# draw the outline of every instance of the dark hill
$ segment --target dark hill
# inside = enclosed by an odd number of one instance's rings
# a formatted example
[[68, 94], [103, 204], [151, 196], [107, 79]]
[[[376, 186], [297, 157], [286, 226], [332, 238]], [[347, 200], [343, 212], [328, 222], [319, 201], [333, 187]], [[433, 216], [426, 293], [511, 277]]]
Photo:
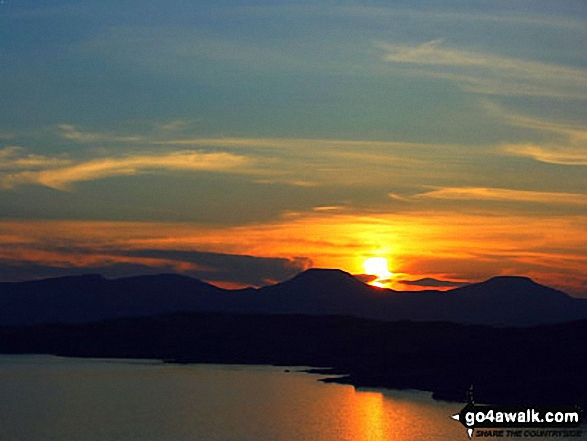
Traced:
[[311, 269], [301, 273], [290, 280], [271, 286], [262, 288], [258, 291], [261, 310], [265, 312], [294, 313], [341, 315], [355, 315], [365, 317], [370, 317], [369, 309], [381, 294], [379, 289], [366, 285], [350, 274], [339, 270], [329, 269]]
[[402, 292], [377, 288], [365, 284], [346, 272], [329, 269], [310, 269], [287, 281], [258, 289], [226, 290], [186, 276], [167, 274], [109, 280], [97, 275], [76, 276], [17, 283], [0, 283], [0, 324], [81, 323], [121, 317], [142, 317], [175, 312], [210, 312], [331, 315], [345, 315], [383, 320], [442, 321], [471, 324], [526, 326], [544, 323], [560, 323], [587, 318], [587, 300], [573, 298], [561, 292], [536, 283], [526, 277], [499, 277], [447, 291]]
[[214, 300], [223, 290], [195, 279], [178, 275], [165, 274], [153, 276], [144, 276], [109, 280], [97, 275], [86, 275], [17, 283], [0, 283], [0, 324], [27, 324], [57, 322], [87, 322], [119, 317], [146, 316], [172, 312], [207, 310], [214, 307]]
[[587, 317], [587, 301], [573, 298], [562, 292], [539, 284], [526, 277], [495, 277], [486, 281], [457, 288], [448, 292], [443, 305], [446, 319], [451, 321], [460, 317], [460, 322], [479, 323], [497, 325], [531, 325], [541, 323], [563, 322], [580, 319]]

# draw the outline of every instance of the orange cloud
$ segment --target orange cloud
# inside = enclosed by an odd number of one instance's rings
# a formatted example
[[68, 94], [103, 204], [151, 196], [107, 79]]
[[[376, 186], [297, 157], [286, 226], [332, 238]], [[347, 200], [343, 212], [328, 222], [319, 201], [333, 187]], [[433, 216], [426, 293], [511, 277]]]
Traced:
[[587, 131], [583, 126], [556, 121], [543, 120], [512, 112], [490, 101], [486, 101], [483, 106], [490, 114], [503, 120], [511, 126], [529, 129], [557, 138], [557, 140], [540, 143], [528, 143], [504, 144], [499, 147], [501, 151], [510, 155], [528, 157], [540, 162], [561, 165], [567, 165], [582, 166], [587, 165]]
[[582, 145], [547, 145], [525, 144], [512, 144], [502, 145], [501, 148], [504, 152], [517, 156], [530, 157], [537, 161], [547, 163], [562, 165], [587, 165], [587, 152], [585, 143]]
[[223, 152], [177, 151], [161, 155], [141, 154], [132, 156], [103, 158], [85, 161], [63, 166], [51, 167], [36, 171], [25, 171], [5, 174], [0, 178], [0, 182], [4, 188], [10, 188], [23, 184], [37, 184], [61, 190], [66, 190], [74, 183], [102, 179], [108, 177], [134, 175], [155, 170], [174, 171], [202, 171], [237, 172], [245, 166], [250, 165], [252, 161], [244, 156]]
[[22, 147], [16, 146], [6, 146], [0, 150], [0, 170], [29, 169], [38, 169], [52, 167], [66, 166], [71, 164], [71, 161], [62, 157], [50, 157], [41, 155], [26, 153]]
[[[2, 247], [2, 258], [46, 263], [58, 258], [59, 247], [80, 247], [98, 255], [112, 255], [114, 251], [167, 250], [184, 251], [195, 250], [208, 252], [290, 259], [297, 257], [310, 258], [316, 267], [336, 267], [354, 273], [361, 273], [364, 259], [375, 256], [388, 257], [389, 269], [398, 279], [432, 277], [440, 279], [480, 280], [499, 274], [531, 275], [541, 282], [578, 294], [584, 293], [584, 276], [587, 272], [587, 240], [583, 232], [587, 230], [587, 216], [535, 216], [531, 218], [520, 215], [499, 216], [435, 212], [394, 214], [382, 213], [365, 216], [323, 210], [296, 214], [275, 222], [226, 228], [180, 223], [50, 221], [0, 222], [0, 236], [10, 238], [10, 243]], [[47, 250], [47, 254], [35, 254], [36, 250]]]
[[496, 201], [527, 202], [549, 204], [587, 205], [587, 194], [556, 192], [548, 192], [517, 190], [498, 188], [468, 187], [448, 187], [446, 188], [441, 188], [417, 195], [418, 198], [446, 199], [457, 200], [477, 200]]

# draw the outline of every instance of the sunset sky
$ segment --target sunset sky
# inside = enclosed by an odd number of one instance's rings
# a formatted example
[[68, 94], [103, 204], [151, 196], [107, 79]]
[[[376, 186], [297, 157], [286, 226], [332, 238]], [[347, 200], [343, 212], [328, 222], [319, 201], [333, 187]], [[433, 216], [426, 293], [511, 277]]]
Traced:
[[535, 1], [215, 1], [5, 0], [0, 6], [0, 281], [10, 281], [95, 272], [110, 277], [175, 271], [226, 287], [257, 286], [284, 280], [309, 267], [332, 267], [361, 275], [367, 258], [387, 257], [393, 289], [417, 289], [460, 282], [480, 281], [495, 275], [524, 275], [577, 296], [587, 297], [587, 2], [580, 0], [557, 2]]

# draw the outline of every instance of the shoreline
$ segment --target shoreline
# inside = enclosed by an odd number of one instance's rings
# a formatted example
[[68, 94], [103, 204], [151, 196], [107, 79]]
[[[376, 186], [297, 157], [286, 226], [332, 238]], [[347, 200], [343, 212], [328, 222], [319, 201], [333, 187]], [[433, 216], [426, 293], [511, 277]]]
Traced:
[[0, 354], [50, 354], [60, 356], [106, 359], [159, 360], [164, 363], [188, 363], [262, 365], [290, 368], [296, 366], [304, 372], [332, 377], [320, 381], [370, 388], [397, 390], [409, 389], [431, 393], [434, 400], [463, 403], [470, 385], [474, 385], [478, 402], [505, 404], [529, 403], [587, 405], [587, 386], [583, 377], [587, 369], [587, 351], [583, 350], [587, 337], [587, 321], [527, 328], [495, 328], [439, 322], [385, 322], [341, 316], [209, 314], [177, 314], [153, 317], [116, 319], [86, 324], [58, 324], [16, 327], [0, 326]]

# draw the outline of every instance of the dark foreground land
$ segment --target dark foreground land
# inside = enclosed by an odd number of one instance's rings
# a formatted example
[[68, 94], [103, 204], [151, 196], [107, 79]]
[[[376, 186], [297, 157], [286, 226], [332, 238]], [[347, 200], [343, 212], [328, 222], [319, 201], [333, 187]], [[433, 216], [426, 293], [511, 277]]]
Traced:
[[514, 403], [535, 404], [587, 404], [587, 321], [527, 328], [496, 328], [445, 323], [387, 322], [339, 316], [271, 315], [254, 315], [211, 313], [165, 315], [149, 318], [115, 319], [92, 324], [19, 326], [0, 326], [0, 353], [33, 353], [80, 357], [149, 358], [181, 363], [261, 364], [325, 367], [316, 372], [341, 375], [335, 381], [366, 387], [407, 388], [431, 391], [436, 399], [463, 400], [470, 385], [474, 385], [476, 402], [502, 404]]

